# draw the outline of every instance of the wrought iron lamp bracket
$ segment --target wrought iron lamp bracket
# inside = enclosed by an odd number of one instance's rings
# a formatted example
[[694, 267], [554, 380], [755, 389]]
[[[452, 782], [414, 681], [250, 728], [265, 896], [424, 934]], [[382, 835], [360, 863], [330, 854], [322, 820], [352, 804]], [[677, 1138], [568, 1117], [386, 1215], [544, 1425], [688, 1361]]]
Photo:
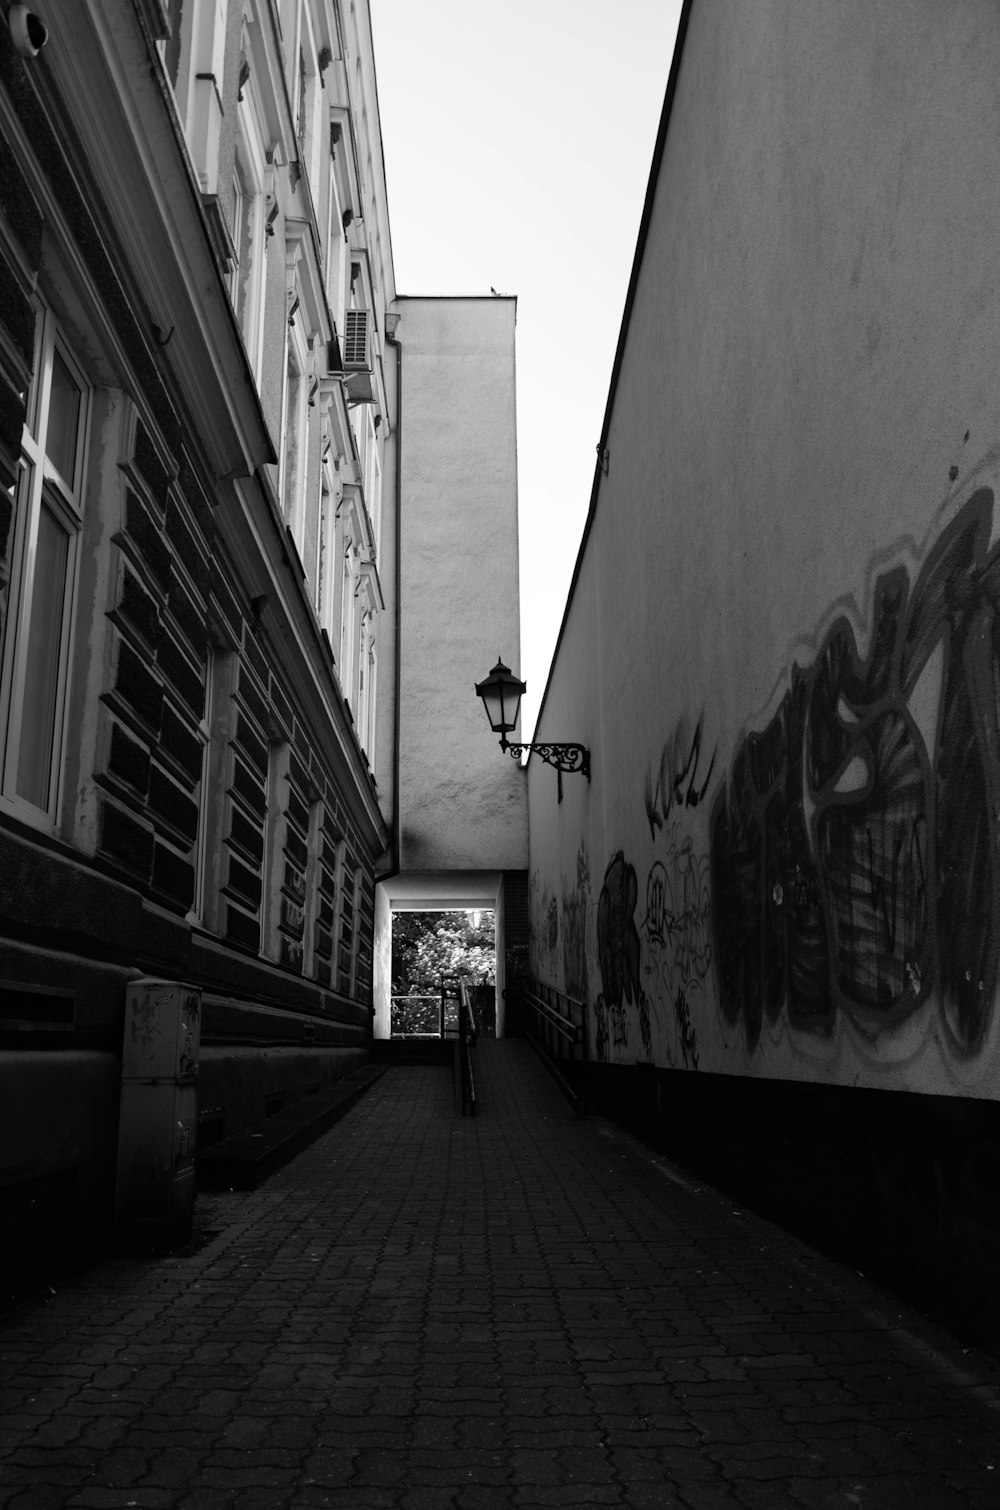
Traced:
[[590, 750], [578, 743], [554, 743], [550, 742], [528, 743], [512, 743], [501, 737], [501, 749], [518, 761], [525, 753], [536, 754], [542, 761], [556, 768], [558, 781], [558, 802], [562, 802], [562, 773], [581, 773], [591, 781]]

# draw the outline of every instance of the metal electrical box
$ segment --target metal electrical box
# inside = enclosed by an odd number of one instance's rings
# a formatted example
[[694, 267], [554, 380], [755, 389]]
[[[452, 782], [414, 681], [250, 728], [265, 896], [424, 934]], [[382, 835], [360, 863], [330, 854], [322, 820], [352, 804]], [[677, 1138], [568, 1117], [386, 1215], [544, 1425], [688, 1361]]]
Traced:
[[190, 1238], [196, 1189], [195, 1154], [197, 1119], [196, 1097], [201, 1024], [201, 994], [197, 989], [164, 980], [141, 979], [127, 986], [123, 1046], [116, 1199], [116, 1248], [122, 1252], [162, 1251], [182, 1244]]

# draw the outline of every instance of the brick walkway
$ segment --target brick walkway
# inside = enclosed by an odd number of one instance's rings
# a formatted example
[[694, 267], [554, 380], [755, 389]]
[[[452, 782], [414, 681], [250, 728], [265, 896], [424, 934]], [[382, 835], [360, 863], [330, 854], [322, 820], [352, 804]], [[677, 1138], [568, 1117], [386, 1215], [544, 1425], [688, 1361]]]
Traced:
[[341, 1507], [345, 1510], [491, 1510], [495, 1507], [603, 1506], [833, 1510], [995, 1510], [1000, 1504], [1000, 1366], [961, 1346], [881, 1292], [699, 1186], [603, 1121], [574, 1119], [524, 1044], [482, 1042], [476, 1054], [480, 1108], [475, 1121], [454, 1116], [450, 1072], [436, 1068], [392, 1069], [342, 1123], [255, 1194], [203, 1198], [199, 1217], [218, 1233], [192, 1254], [151, 1264], [109, 1262], [56, 1296], [25, 1309], [0, 1327], [0, 1504], [13, 1510], [37, 1507]]

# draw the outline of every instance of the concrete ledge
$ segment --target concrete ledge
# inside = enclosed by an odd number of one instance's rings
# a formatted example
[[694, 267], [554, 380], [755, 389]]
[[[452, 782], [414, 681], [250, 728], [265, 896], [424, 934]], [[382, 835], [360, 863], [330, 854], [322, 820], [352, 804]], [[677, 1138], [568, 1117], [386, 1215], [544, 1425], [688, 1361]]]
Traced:
[[206, 1190], [251, 1190], [256, 1188], [299, 1152], [340, 1120], [384, 1072], [384, 1066], [366, 1065], [339, 1080], [325, 1090], [303, 1097], [249, 1129], [238, 1132], [197, 1155], [198, 1186]]
[[371, 1056], [373, 1060], [386, 1065], [427, 1065], [434, 1064], [451, 1065], [458, 1037], [443, 1039], [437, 1036], [415, 1037], [406, 1038], [374, 1039], [371, 1045]]

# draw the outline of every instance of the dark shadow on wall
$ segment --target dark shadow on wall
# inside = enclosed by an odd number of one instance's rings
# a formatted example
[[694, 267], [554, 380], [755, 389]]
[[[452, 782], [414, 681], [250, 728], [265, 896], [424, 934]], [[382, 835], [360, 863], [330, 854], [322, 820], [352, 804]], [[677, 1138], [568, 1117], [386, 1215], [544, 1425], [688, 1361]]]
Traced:
[[1000, 1106], [986, 1101], [665, 1070], [592, 1064], [568, 1068], [575, 1077], [586, 1074], [589, 1105], [630, 1130], [674, 1162], [833, 1257], [891, 1289], [964, 1339], [1000, 1355], [1000, 1203]]

